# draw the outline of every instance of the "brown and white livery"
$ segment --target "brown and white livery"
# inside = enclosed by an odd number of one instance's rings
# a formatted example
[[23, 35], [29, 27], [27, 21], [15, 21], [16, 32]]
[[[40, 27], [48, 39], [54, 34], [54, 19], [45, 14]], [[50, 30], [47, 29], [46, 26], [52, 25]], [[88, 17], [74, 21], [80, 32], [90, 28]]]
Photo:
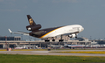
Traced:
[[[9, 29], [10, 34], [11, 33], [14, 33], [19, 34], [28, 35], [38, 38], [45, 38], [43, 39], [48, 38], [53, 38], [60, 35], [60, 36], [65, 35], [69, 36], [71, 38], [77, 38], [77, 34], [83, 31], [85, 29], [80, 25], [70, 25], [55, 27], [43, 29], [41, 29], [41, 25], [40, 24], [36, 24], [30, 15], [27, 15], [28, 20], [30, 25], [26, 26], [26, 28], [28, 31], [32, 31], [30, 33], [24, 32], [13, 32]], [[48, 41], [50, 40], [46, 40], [44, 41]], [[58, 41], [62, 41], [64, 40], [60, 40]], [[53, 41], [55, 41], [54, 38]]]

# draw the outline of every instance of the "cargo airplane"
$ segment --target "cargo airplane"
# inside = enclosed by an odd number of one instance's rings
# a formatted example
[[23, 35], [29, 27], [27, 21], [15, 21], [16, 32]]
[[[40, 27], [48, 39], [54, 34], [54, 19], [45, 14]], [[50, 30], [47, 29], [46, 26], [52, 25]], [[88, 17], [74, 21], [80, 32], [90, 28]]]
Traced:
[[[54, 37], [59, 36], [67, 35], [68, 37], [73, 38], [77, 38], [78, 33], [82, 32], [84, 29], [81, 25], [70, 25], [55, 27], [43, 29], [39, 29], [41, 28], [41, 25], [40, 24], [36, 24], [30, 15], [27, 15], [28, 20], [30, 25], [26, 26], [26, 28], [28, 31], [32, 31], [30, 33], [24, 32], [13, 32], [9, 29], [8, 29], [10, 33], [21, 34], [25, 35], [29, 35], [37, 38], [45, 39], [45, 42], [49, 42], [48, 38], [52, 38], [52, 41], [55, 41]], [[62, 39], [58, 40], [61, 42], [64, 40]]]

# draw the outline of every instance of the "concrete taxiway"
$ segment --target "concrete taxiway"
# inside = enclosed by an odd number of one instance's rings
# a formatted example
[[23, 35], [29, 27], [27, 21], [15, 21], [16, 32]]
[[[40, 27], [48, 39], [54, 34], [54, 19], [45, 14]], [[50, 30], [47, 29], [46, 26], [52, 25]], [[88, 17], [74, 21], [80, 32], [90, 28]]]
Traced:
[[[62, 55], [63, 56], [64, 55], [64, 56], [105, 56], [105, 54], [85, 54], [85, 53], [54, 53], [49, 51], [0, 51], [0, 54], [23, 54], [23, 55]], [[96, 51], [101, 51], [101, 50], [96, 50]], [[93, 50], [94, 52], [95, 50]], [[72, 50], [75, 51], [75, 50]], [[81, 50], [80, 51], [81, 51]], [[102, 50], [103, 51], [103, 50]]]

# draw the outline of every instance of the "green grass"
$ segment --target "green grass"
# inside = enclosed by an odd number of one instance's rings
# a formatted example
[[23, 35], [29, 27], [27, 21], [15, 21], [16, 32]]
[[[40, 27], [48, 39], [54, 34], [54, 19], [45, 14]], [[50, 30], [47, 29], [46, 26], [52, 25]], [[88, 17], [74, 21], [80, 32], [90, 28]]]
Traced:
[[[12, 49], [14, 50], [10, 50], [13, 51], [47, 51], [49, 49]], [[0, 49], [0, 51], [8, 51], [5, 49]]]
[[47, 51], [47, 49], [13, 49], [15, 50], [11, 50], [14, 51]]
[[98, 62], [102, 62], [100, 63], [104, 62], [103, 63], [105, 62], [105, 57], [98, 57], [84, 56], [58, 56], [44, 55], [23, 55], [15, 54], [17, 55], [7, 54], [0, 54], [0, 63], [72, 63], [70, 62], [74, 63], [78, 62], [77, 63], [79, 62], [80, 63], [82, 62], [84, 63], [91, 62], [93, 63]]

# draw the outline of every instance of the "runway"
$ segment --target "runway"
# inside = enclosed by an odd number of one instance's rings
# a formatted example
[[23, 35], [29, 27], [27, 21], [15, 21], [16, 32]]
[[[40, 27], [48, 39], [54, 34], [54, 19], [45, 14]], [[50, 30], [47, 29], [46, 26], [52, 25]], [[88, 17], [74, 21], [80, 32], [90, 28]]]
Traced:
[[[0, 51], [0, 54], [17, 54], [30, 55], [60, 55], [64, 56], [62, 55], [67, 56], [105, 56], [105, 54], [91, 54], [79, 53], [55, 53], [48, 51]], [[72, 50], [75, 51], [77, 50]], [[101, 50], [96, 50], [99, 51]], [[80, 51], [81, 51], [81, 50], [80, 49]], [[93, 51], [94, 51], [94, 50], [93, 49]], [[103, 51], [103, 50], [102, 49], [102, 51]]]

